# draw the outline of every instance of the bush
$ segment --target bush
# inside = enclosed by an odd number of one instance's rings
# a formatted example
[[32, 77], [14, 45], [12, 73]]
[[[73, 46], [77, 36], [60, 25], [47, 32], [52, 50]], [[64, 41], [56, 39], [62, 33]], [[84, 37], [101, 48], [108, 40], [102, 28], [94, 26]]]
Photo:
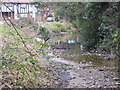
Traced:
[[116, 46], [117, 54], [116, 52], [117, 56], [119, 56], [120, 58], [120, 27], [119, 30], [118, 28], [113, 36], [115, 44], [116, 42]]
[[[6, 83], [6, 81], [9, 85], [9, 86], [18, 88], [23, 87], [29, 87], [34, 88], [44, 84], [44, 81], [42, 80], [45, 80], [47, 72], [43, 69], [45, 69], [42, 64], [42, 67], [39, 60], [38, 59], [38, 58], [41, 59], [37, 56], [41, 53], [42, 54], [44, 54], [43, 48], [46, 47], [47, 44], [45, 43], [41, 43], [38, 45], [37, 46], [34, 42], [33, 44], [33, 38], [32, 41], [27, 39], [24, 39], [24, 43], [25, 43], [28, 49], [26, 49], [21, 40], [16, 33], [15, 30], [10, 27], [9, 27], [6, 25], [2, 25], [0, 28], [1, 28], [0, 33], [1, 34], [3, 39], [2, 48], [2, 53], [0, 53], [1, 59], [2, 59], [2, 63], [0, 67], [0, 70], [3, 71], [2, 76], [3, 76], [2, 81], [2, 82]], [[19, 32], [22, 38], [28, 38], [30, 37], [26, 35], [24, 31], [18, 29]], [[28, 51], [29, 49], [29, 53]]]
[[82, 44], [84, 48], [89, 49], [87, 50], [94, 49], [95, 48], [99, 41], [99, 37], [100, 39], [99, 34], [98, 27], [99, 25], [97, 21], [92, 22], [91, 20], [87, 20], [83, 22], [79, 21], [78, 22], [79, 26], [80, 24], [82, 29], [80, 29], [81, 40], [81, 44]]
[[54, 15], [50, 14], [46, 17], [54, 17], [52, 16]]
[[72, 27], [71, 26], [71, 25], [67, 23], [66, 24], [58, 22], [53, 22], [52, 25], [54, 26], [53, 31], [54, 32], [64, 32]]
[[39, 30], [41, 38], [45, 40], [46, 41], [49, 37], [48, 38], [49, 34], [49, 32], [45, 29], [47, 28], [42, 27], [41, 26]]
[[55, 17], [55, 21], [59, 21], [59, 18], [57, 17]]

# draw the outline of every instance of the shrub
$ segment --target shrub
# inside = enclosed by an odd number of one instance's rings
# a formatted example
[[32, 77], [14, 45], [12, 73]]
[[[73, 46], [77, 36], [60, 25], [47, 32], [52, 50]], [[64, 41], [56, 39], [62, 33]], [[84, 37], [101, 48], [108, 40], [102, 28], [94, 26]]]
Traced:
[[82, 44], [84, 48], [89, 49], [87, 50], [94, 49], [95, 48], [99, 41], [99, 37], [100, 39], [99, 34], [98, 28], [99, 24], [97, 21], [92, 22], [91, 20], [87, 20], [83, 22], [79, 21], [78, 20], [79, 24], [80, 25], [81, 25], [80, 33], [81, 37], [81, 44]]
[[45, 29], [47, 28], [42, 27], [41, 26], [39, 30], [41, 38], [45, 40], [46, 41], [49, 37], [48, 38], [49, 34], [49, 32]]
[[114, 41], [116, 45], [116, 46], [117, 54], [116, 52], [117, 56], [119, 56], [120, 58], [120, 27], [119, 30], [118, 28], [113, 36], [114, 40]]
[[[9, 27], [6, 25], [2, 25], [1, 27], [0, 34], [2, 34], [3, 41], [2, 52], [0, 54], [2, 61], [2, 65], [1, 63], [0, 70], [2, 70], [3, 71], [2, 76], [3, 74], [2, 82], [6, 83], [7, 82], [10, 87], [14, 87], [18, 88], [23, 87], [39, 87], [39, 86], [44, 84], [44, 80], [46, 76], [45, 75], [47, 74], [44, 69], [46, 69], [41, 66], [39, 59], [41, 58], [37, 56], [39, 55], [37, 54], [44, 54], [43, 48], [46, 47], [47, 44], [45, 43], [40, 43], [39, 45], [33, 44], [34, 43], [28, 40], [29, 39], [24, 39], [24, 42], [27, 46], [28, 50], [24, 47], [22, 42], [21, 40], [16, 33], [15, 30], [10, 27]], [[25, 35], [24, 31], [22, 31], [18, 29], [18, 30], [20, 34], [23, 38], [29, 38], [29, 36]], [[32, 40], [34, 40], [33, 38]], [[28, 51], [29, 49], [29, 53]]]
[[54, 17], [52, 16], [54, 15], [50, 14], [46, 17]]
[[71, 26], [71, 25], [67, 23], [66, 24], [58, 22], [53, 22], [52, 25], [54, 26], [53, 31], [54, 32], [64, 32], [72, 27]]

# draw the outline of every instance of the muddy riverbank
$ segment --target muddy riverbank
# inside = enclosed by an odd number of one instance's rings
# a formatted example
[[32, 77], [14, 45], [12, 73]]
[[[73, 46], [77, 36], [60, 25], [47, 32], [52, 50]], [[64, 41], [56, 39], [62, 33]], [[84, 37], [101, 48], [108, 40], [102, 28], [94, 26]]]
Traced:
[[100, 57], [92, 55], [87, 55], [83, 54], [78, 51], [74, 49], [70, 49], [66, 50], [62, 49], [51, 49], [49, 53], [50, 58], [49, 59], [50, 63], [51, 62], [53, 63], [51, 64], [54, 70], [59, 76], [61, 79], [61, 81], [58, 87], [71, 88], [115, 88], [119, 86], [118, 69], [117, 65], [117, 61], [107, 60], [107, 61], [103, 59], [103, 61]]

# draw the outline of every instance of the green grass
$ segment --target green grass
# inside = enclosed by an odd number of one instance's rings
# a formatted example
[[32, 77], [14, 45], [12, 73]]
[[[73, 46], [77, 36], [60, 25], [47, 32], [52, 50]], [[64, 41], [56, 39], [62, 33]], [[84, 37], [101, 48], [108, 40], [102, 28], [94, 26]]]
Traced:
[[[40, 67], [44, 65], [41, 65], [40, 63], [38, 55], [41, 51], [44, 53], [43, 51], [42, 51], [44, 47], [46, 47], [46, 43], [41, 43], [40, 45], [32, 42], [34, 42], [34, 40], [32, 39], [26, 39], [24, 38], [29, 38], [29, 33], [26, 34], [27, 31], [21, 29], [17, 29], [17, 30], [23, 39], [25, 44], [26, 44], [27, 48], [29, 49], [30, 53], [27, 53], [25, 48], [21, 40], [14, 29], [4, 24], [0, 26], [0, 34], [2, 35], [4, 46], [2, 48], [2, 53], [0, 53], [0, 55], [2, 59], [2, 64], [0, 66], [0, 70], [4, 71], [3, 74], [3, 76], [6, 78], [3, 78], [3, 82], [6, 82], [13, 87], [24, 87], [22, 86], [31, 87], [39, 87], [39, 85], [43, 85], [44, 82], [37, 78], [39, 77], [36, 76], [40, 76], [44, 79], [46, 76], [42, 74], [45, 74], [45, 71]], [[33, 45], [33, 47], [27, 47], [30, 46]], [[10, 75], [9, 79], [7, 76], [9, 76]], [[38, 48], [40, 47], [41, 49]]]

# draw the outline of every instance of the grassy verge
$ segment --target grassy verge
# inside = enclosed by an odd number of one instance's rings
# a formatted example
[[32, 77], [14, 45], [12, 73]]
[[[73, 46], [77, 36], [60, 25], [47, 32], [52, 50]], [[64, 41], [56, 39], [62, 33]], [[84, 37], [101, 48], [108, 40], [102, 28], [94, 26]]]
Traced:
[[17, 30], [23, 39], [25, 44], [27, 47], [29, 51], [29, 53], [26, 49], [26, 48], [23, 43], [19, 37], [16, 33], [14, 29], [4, 24], [0, 26], [0, 33], [2, 36], [2, 44], [3, 42], [2, 49], [2, 53], [0, 53], [2, 55], [0, 55], [2, 59], [2, 63], [0, 67], [0, 69], [2, 72], [2, 77], [3, 75], [2, 81], [6, 88], [7, 87], [11, 88], [14, 87], [20, 88], [25, 87], [36, 87], [45, 86], [49, 86], [54, 82], [50, 82], [47, 78], [53, 77], [51, 76], [53, 75], [49, 73], [45, 70], [46, 66], [46, 65], [41, 57], [44, 53], [44, 47], [48, 46], [47, 45], [47, 43], [43, 42], [39, 43], [39, 44], [35, 42], [33, 38], [31, 39], [29, 39], [29, 35], [26, 34], [27, 31], [21, 29], [17, 29]]

